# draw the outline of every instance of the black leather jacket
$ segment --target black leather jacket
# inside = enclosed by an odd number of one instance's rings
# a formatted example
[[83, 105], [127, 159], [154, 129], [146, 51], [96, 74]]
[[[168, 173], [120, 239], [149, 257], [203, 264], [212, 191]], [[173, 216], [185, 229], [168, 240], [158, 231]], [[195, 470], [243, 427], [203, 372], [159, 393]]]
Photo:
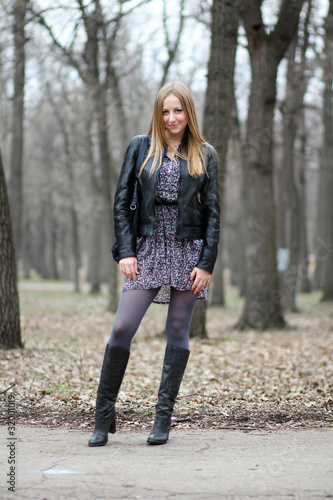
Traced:
[[[217, 249], [219, 240], [220, 222], [219, 192], [218, 185], [216, 152], [212, 146], [206, 144], [206, 167], [208, 175], [205, 173], [197, 177], [193, 177], [189, 174], [186, 161], [180, 158], [180, 176], [178, 198], [178, 225], [176, 237], [180, 239], [203, 239], [203, 247], [197, 267], [212, 273], [217, 255]], [[114, 218], [115, 235], [118, 243], [120, 259], [136, 255], [136, 244], [131, 223], [130, 208], [135, 178], [136, 162], [143, 136], [135, 136], [131, 141], [126, 152], [120, 175], [116, 192], [113, 212]], [[158, 167], [149, 178], [149, 173], [154, 159], [150, 157], [139, 179], [139, 217], [138, 236], [152, 236], [155, 229], [155, 189], [158, 177]]]

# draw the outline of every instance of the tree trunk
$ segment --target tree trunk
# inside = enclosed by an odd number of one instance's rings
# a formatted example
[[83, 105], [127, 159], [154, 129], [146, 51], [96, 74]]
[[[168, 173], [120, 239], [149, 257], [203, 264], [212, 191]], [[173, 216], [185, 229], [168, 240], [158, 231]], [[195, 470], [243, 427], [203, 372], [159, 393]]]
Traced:
[[19, 301], [17, 286], [15, 253], [12, 228], [8, 195], [4, 171], [0, 151], [0, 254], [0, 349], [10, 349], [23, 347], [21, 339]]
[[206, 300], [201, 300], [197, 302], [191, 324], [189, 335], [190, 338], [194, 338], [194, 337], [203, 339], [207, 338], [206, 323]]
[[[225, 191], [226, 191], [224, 210], [227, 215], [229, 211], [228, 222], [224, 217], [224, 235], [227, 231], [226, 243], [224, 246], [228, 252], [228, 264], [230, 272], [230, 284], [239, 287], [239, 296], [245, 296], [246, 284], [245, 253], [244, 235], [245, 233], [245, 219], [242, 201], [244, 197], [243, 191], [244, 187], [242, 181], [242, 145], [241, 130], [238, 115], [237, 103], [234, 94], [233, 99], [233, 105], [231, 131], [230, 151], [228, 157], [227, 174]], [[233, 197], [229, 202], [229, 209], [226, 205], [230, 197]]]
[[286, 174], [284, 166], [282, 159], [278, 163], [276, 170], [275, 176], [276, 184], [276, 201], [278, 204], [276, 218], [276, 223], [277, 227], [276, 234], [277, 247], [286, 249], [287, 245], [287, 239], [286, 241], [288, 223], [287, 225], [287, 196], [285, 186], [286, 188]]
[[73, 252], [74, 264], [74, 288], [75, 292], [80, 292], [80, 286], [79, 273], [81, 258], [80, 253], [79, 230], [79, 226], [77, 213], [74, 200], [72, 200], [70, 213], [71, 215], [71, 229], [72, 231], [71, 236]]
[[112, 312], [116, 312], [118, 303], [117, 290], [117, 265], [111, 256], [112, 239], [114, 234], [112, 209], [113, 205], [111, 193], [111, 159], [109, 149], [108, 131], [107, 122], [107, 114], [106, 93], [99, 86], [95, 95], [95, 103], [98, 119], [98, 126], [99, 148], [100, 156], [102, 185], [103, 215], [103, 219], [108, 229], [105, 234], [107, 248], [110, 250], [109, 259], [110, 266], [109, 269], [109, 300], [108, 309]]
[[122, 150], [126, 150], [128, 143], [130, 139], [129, 134], [127, 117], [126, 117], [124, 100], [122, 99], [121, 84], [115, 68], [110, 64], [110, 78], [112, 82], [112, 93], [114, 104], [116, 108], [117, 116], [117, 122], [121, 124], [120, 130], [121, 142]]
[[36, 241], [34, 242], [35, 246], [33, 254], [33, 268], [43, 277], [45, 276], [46, 272], [45, 254], [46, 240], [44, 219], [43, 206], [42, 200], [40, 200], [40, 204], [38, 217], [37, 221], [38, 233], [36, 230], [35, 237]]
[[[217, 259], [212, 278], [210, 295], [209, 300], [209, 304], [213, 306], [222, 306], [225, 304], [224, 295], [224, 268], [222, 256], [222, 240], [219, 245], [219, 255]], [[224, 227], [221, 222], [220, 234], [222, 234]]]
[[79, 275], [80, 259], [79, 229], [79, 226], [77, 212], [75, 202], [76, 188], [73, 165], [73, 160], [71, 154], [71, 150], [69, 137], [69, 133], [67, 129], [66, 121], [62, 115], [53, 99], [50, 91], [48, 91], [50, 101], [60, 127], [64, 145], [65, 165], [68, 176], [69, 186], [71, 230], [71, 247], [73, 252], [74, 268], [74, 289], [76, 293], [80, 291]]
[[102, 221], [100, 212], [98, 208], [94, 205], [93, 210], [90, 214], [90, 219], [89, 224], [90, 228], [89, 233], [89, 257], [88, 278], [90, 285], [90, 293], [95, 294], [100, 293], [100, 285], [101, 281], [100, 276], [101, 247], [101, 231]]
[[306, 134], [304, 109], [302, 109], [301, 116], [302, 129], [301, 134], [300, 159], [298, 168], [299, 174], [300, 200], [301, 207], [300, 212], [301, 217], [300, 222], [300, 226], [301, 238], [300, 242], [301, 246], [300, 253], [301, 258], [300, 281], [300, 292], [307, 293], [311, 292], [312, 287], [309, 275], [309, 267], [310, 263], [309, 261], [308, 238], [307, 213], [307, 206], [306, 199], [307, 187], [306, 168], [307, 162], [306, 155], [307, 133]]
[[282, 305], [284, 309], [295, 311], [297, 310], [296, 299], [296, 293], [298, 281], [298, 268], [300, 253], [300, 204], [298, 188], [295, 177], [295, 167], [294, 163], [295, 155], [295, 142], [297, 130], [297, 114], [299, 110], [299, 106], [302, 102], [299, 98], [299, 84], [295, 90], [295, 82], [297, 82], [295, 55], [297, 44], [296, 36], [289, 48], [287, 78], [287, 93], [285, 102], [283, 108], [283, 165], [284, 191], [287, 198], [285, 217], [288, 214], [289, 224], [285, 224], [285, 229], [287, 229], [286, 240], [289, 251], [289, 263], [288, 268], [282, 274], [281, 278]]
[[216, 267], [212, 285], [212, 305], [224, 305], [222, 243], [224, 220], [224, 189], [226, 173], [226, 162], [230, 132], [231, 117], [233, 106], [235, 57], [237, 45], [239, 10], [239, 0], [214, 0], [212, 8], [212, 26], [211, 51], [208, 69], [208, 75], [204, 116], [203, 132], [206, 139], [215, 147], [220, 160], [218, 166], [221, 213], [221, 233], [219, 246], [220, 250], [218, 258], [219, 262]]
[[71, 234], [69, 226], [66, 222], [61, 225], [61, 229], [58, 237], [60, 245], [61, 250], [60, 254], [61, 260], [61, 270], [60, 279], [69, 281], [72, 277], [71, 268], [71, 259], [72, 249]]
[[32, 225], [30, 216], [26, 215], [23, 221], [23, 233], [22, 250], [23, 272], [25, 279], [29, 279], [33, 261], [32, 254], [32, 236], [31, 225]]
[[52, 193], [48, 195], [44, 195], [41, 201], [42, 213], [41, 217], [42, 221], [43, 241], [43, 261], [44, 267], [42, 271], [42, 277], [45, 279], [57, 280], [59, 278], [58, 274], [56, 252], [56, 231], [57, 227], [54, 212], [54, 207]]
[[288, 269], [282, 275], [283, 307], [288, 310], [298, 311], [296, 296], [299, 286], [301, 266], [300, 256], [301, 246], [301, 197], [295, 165], [295, 142], [299, 126], [301, 122], [301, 112], [303, 108], [303, 101], [307, 86], [308, 80], [306, 76], [306, 52], [308, 47], [309, 35], [308, 29], [312, 5], [310, 0], [307, 6], [307, 11], [304, 22], [300, 22], [298, 31], [289, 47], [288, 54], [287, 87], [286, 99], [282, 107], [283, 117], [283, 165], [284, 191], [287, 196], [287, 212], [290, 224], [286, 224], [289, 233], [286, 237], [290, 253]]
[[23, 175], [22, 170], [23, 146], [24, 133], [23, 131], [24, 109], [25, 58], [25, 45], [26, 41], [25, 34], [25, 22], [26, 10], [29, 0], [16, 0], [14, 3], [14, 24], [13, 28], [15, 53], [14, 58], [14, 69], [15, 67], [14, 80], [13, 113], [12, 120], [12, 140], [9, 189], [10, 198], [14, 240], [16, 251], [16, 259], [19, 260], [20, 252], [22, 221], [23, 190], [22, 186], [23, 182], [22, 179]]
[[[211, 41], [211, 50], [209, 63], [204, 118], [203, 133], [205, 137], [215, 148], [220, 159], [218, 163], [220, 202], [223, 207], [223, 189], [225, 174], [225, 163], [227, 154], [232, 106], [233, 84], [238, 27], [238, 0], [231, 1], [225, 0], [214, 0], [212, 8]], [[197, 335], [201, 337], [206, 334], [206, 311], [207, 303], [197, 305], [192, 322], [190, 332], [191, 336]], [[223, 276], [223, 265], [220, 251], [218, 258], [219, 262], [216, 267], [217, 283], [213, 279], [212, 288], [212, 299], [214, 304], [224, 305]], [[222, 250], [222, 241], [218, 247]], [[221, 220], [221, 229], [224, 224]]]
[[87, 155], [86, 161], [89, 166], [89, 189], [91, 200], [91, 207], [89, 213], [89, 218], [87, 222], [88, 230], [88, 253], [89, 257], [88, 262], [88, 274], [87, 279], [90, 284], [90, 293], [95, 294], [100, 292], [100, 286], [101, 280], [100, 273], [101, 251], [102, 227], [102, 208], [100, 191], [95, 172], [96, 168], [93, 151], [93, 142], [91, 129], [92, 125], [92, 120], [87, 120], [85, 124], [85, 147]]
[[333, 201], [333, 160], [333, 119], [332, 115], [333, 105], [333, 92], [332, 88], [333, 82], [333, 0], [330, 0], [328, 13], [325, 24], [325, 57], [323, 66], [324, 70], [324, 81], [325, 85], [324, 92], [323, 112], [324, 132], [324, 141], [321, 162], [321, 174], [323, 178], [322, 186], [324, 190], [319, 194], [323, 201], [323, 219], [324, 231], [323, 238], [326, 245], [326, 252], [322, 258], [323, 278], [322, 286], [323, 290], [322, 301], [333, 301]]
[[272, 155], [274, 109], [276, 100], [276, 78], [278, 66], [297, 28], [299, 15], [303, 0], [283, 0], [278, 21], [273, 32], [267, 35], [262, 19], [260, 0], [248, 0], [243, 2], [241, 10], [246, 32], [252, 72], [251, 90], [247, 124], [246, 139], [243, 150], [244, 158], [244, 183], [246, 223], [246, 295], [243, 313], [237, 325], [238, 329], [253, 328], [257, 329], [280, 328], [285, 326], [281, 308], [281, 297], [278, 276], [276, 256], [275, 208], [273, 196]]

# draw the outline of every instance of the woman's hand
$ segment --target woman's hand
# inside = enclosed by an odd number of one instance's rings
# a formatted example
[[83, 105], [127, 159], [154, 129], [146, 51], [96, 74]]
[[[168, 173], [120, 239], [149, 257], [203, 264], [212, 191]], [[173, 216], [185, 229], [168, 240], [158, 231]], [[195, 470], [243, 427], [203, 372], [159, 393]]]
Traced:
[[120, 271], [131, 279], [135, 281], [138, 273], [137, 257], [127, 257], [125, 258], [124, 258], [119, 261], [119, 265]]
[[195, 267], [192, 272], [190, 276], [190, 277], [191, 282], [193, 279], [193, 284], [191, 290], [196, 294], [201, 291], [204, 287], [208, 285], [210, 281], [212, 274], [207, 271], [197, 267]]

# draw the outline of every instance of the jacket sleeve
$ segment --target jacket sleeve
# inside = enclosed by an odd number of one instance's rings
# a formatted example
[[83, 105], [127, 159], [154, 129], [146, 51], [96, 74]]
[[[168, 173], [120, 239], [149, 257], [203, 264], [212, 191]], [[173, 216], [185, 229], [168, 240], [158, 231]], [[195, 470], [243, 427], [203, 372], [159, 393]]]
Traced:
[[131, 256], [136, 256], [136, 240], [131, 222], [131, 215], [130, 206], [133, 194], [136, 171], [136, 163], [139, 152], [141, 142], [143, 136], [135, 136], [131, 140], [126, 152], [120, 174], [116, 191], [113, 210], [114, 222], [114, 230], [119, 250], [119, 259]]
[[203, 196], [204, 198], [203, 205], [205, 224], [204, 231], [203, 246], [197, 267], [198, 267], [212, 273], [214, 268], [218, 252], [218, 246], [220, 234], [220, 215], [219, 192], [219, 185], [217, 169], [217, 154], [215, 150], [212, 146], [208, 145], [206, 147], [206, 164], [207, 174], [208, 174], [204, 188]]

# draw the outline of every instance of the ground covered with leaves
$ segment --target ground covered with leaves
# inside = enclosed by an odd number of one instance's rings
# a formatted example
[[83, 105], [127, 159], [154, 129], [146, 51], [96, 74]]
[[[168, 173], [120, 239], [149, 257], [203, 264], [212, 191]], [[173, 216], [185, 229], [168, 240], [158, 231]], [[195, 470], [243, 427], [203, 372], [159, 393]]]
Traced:
[[[263, 332], [251, 331], [239, 332], [232, 329], [241, 313], [241, 301], [232, 290], [227, 291], [228, 308], [209, 308], [207, 329], [209, 340], [192, 339], [190, 360], [176, 405], [173, 420], [173, 426], [186, 428], [271, 429], [333, 426], [333, 305], [319, 302], [319, 293], [300, 296], [300, 313], [286, 313], [289, 329]], [[6, 351], [0, 350], [1, 406], [7, 408], [9, 394], [14, 394], [16, 403], [16, 425], [43, 426], [93, 430], [96, 391], [105, 348], [115, 315], [106, 311], [107, 295], [92, 296], [87, 293], [73, 294], [69, 283], [41, 283], [24, 281], [20, 285], [21, 322], [24, 348]], [[117, 424], [119, 428], [148, 429], [152, 425], [165, 345], [163, 332], [167, 306], [153, 305], [145, 317], [133, 342], [130, 360], [117, 403]], [[1, 424], [6, 425], [6, 410], [1, 415]]]

